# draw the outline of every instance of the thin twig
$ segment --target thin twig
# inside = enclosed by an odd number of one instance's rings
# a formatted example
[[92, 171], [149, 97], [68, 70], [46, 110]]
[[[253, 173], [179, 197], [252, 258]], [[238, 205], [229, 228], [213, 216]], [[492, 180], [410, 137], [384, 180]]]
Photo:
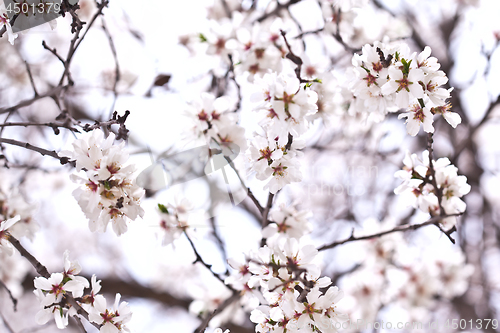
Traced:
[[62, 90], [67, 88], [69, 86], [58, 86], [43, 94], [39, 95], [32, 98], [20, 102], [14, 106], [5, 108], [0, 108], [0, 114], [8, 113], [16, 110], [20, 108], [28, 106], [39, 100], [47, 97], [51, 97], [53, 98], [62, 91]]
[[263, 14], [263, 15], [256, 20], [256, 22], [261, 22], [268, 18], [273, 16], [278, 15], [281, 10], [286, 9], [292, 5], [297, 3], [301, 1], [302, 0], [290, 0], [288, 3], [282, 4], [278, 2], [275, 8], [275, 9], [268, 13]]
[[50, 275], [46, 267], [43, 265], [32, 255], [24, 248], [16, 238], [9, 234], [8, 233], [7, 239], [19, 252], [22, 256], [26, 258], [35, 269], [39, 275], [46, 278], [50, 278]]
[[241, 91], [241, 87], [237, 81], [236, 80], [236, 76], [234, 72], [234, 66], [233, 59], [231, 54], [228, 55], [230, 62], [230, 66], [227, 73], [226, 74], [226, 78], [229, 73], [232, 73], [231, 78], [235, 85], [236, 85], [238, 96], [238, 101], [234, 111], [235, 112], [239, 111], [241, 107], [242, 96]]
[[103, 0], [98, 6], [97, 11], [91, 19], [86, 28], [86, 29], [81, 37], [78, 36], [83, 28], [83, 22], [78, 19], [78, 15], [72, 10], [69, 11], [73, 18], [73, 20], [79, 22], [79, 24], [76, 24], [74, 30], [75, 35], [71, 41], [67, 56], [65, 62], [65, 69], [61, 77], [58, 85], [62, 85], [66, 76], [68, 79], [68, 85], [72, 86], [73, 82], [70, 76], [69, 68], [74, 55], [76, 51], [92, 26], [98, 17], [102, 14], [102, 10], [109, 4], [109, 0]]
[[323, 31], [324, 30], [324, 26], [323, 28], [320, 28], [316, 30], [302, 32], [296, 36], [292, 38], [297, 39], [302, 38], [303, 36], [311, 34], [316, 34]]
[[[212, 234], [216, 240], [223, 257], [224, 262], [227, 263], [227, 255], [224, 241], [222, 239], [219, 234], [219, 230], [217, 227], [215, 216], [210, 218], [210, 222], [212, 229]], [[229, 272], [227, 268], [226, 273], [227, 275]]]
[[[264, 229], [268, 224], [268, 217], [270, 209], [271, 209], [274, 197], [274, 194], [270, 193], [269, 192], [267, 203], [262, 213], [262, 217], [261, 221], [262, 229]], [[262, 237], [261, 242], [261, 247], [263, 247], [266, 243], [266, 239]]]
[[266, 227], [267, 225], [268, 220], [268, 216], [270, 209], [271, 209], [274, 196], [274, 194], [270, 193], [269, 192], [267, 203], [262, 214], [262, 221], [261, 219], [262, 228]]
[[[436, 225], [440, 230], [444, 230], [436, 223], [443, 218], [443, 216], [435, 216], [424, 222], [420, 224], [411, 224], [401, 225], [389, 230], [365, 236], [357, 237], [354, 236], [354, 228], [350, 237], [346, 239], [339, 241], [334, 242], [330, 244], [321, 246], [318, 250], [319, 251], [330, 249], [335, 247], [349, 242], [370, 239], [380, 237], [391, 233], [398, 232], [402, 232], [410, 230], [414, 230], [430, 225]], [[451, 214], [444, 216], [445, 217], [459, 216], [463, 213], [459, 213], [455, 214]]]
[[41, 148], [30, 144], [25, 142], [21, 142], [16, 140], [4, 138], [0, 138], [0, 143], [5, 143], [25, 148], [39, 153], [43, 156], [47, 155], [57, 159], [63, 164], [69, 163], [73, 165], [75, 163], [70, 161], [65, 157], [59, 157], [56, 151], [52, 150], [52, 151]]
[[0, 318], [2, 319], [3, 325], [4, 326], [5, 326], [9, 333], [15, 333], [15, 331], [10, 326], [4, 317], [3, 314], [0, 313]]
[[0, 280], [0, 287], [3, 287], [7, 292], [13, 304], [13, 308], [16, 313], [17, 310], [17, 304], [18, 302], [16, 298], [14, 298], [11, 292], [7, 286]]
[[34, 91], [34, 96], [37, 97], [39, 95], [35, 85], [31, 70], [29, 65], [26, 60], [25, 63], [26, 68], [30, 81], [31, 84]]
[[220, 0], [222, 3], [222, 5], [226, 14], [228, 18], [231, 18], [232, 14], [231, 15], [231, 11], [226, 1], [224, 0]]
[[358, 51], [358, 50], [355, 49], [346, 44], [341, 35], [340, 34], [340, 28], [341, 12], [340, 8], [338, 8], [336, 18], [336, 31], [334, 35], [333, 33], [333, 37], [348, 51], [352, 53], [354, 53]]
[[87, 333], [87, 332], [80, 318], [81, 317], [75, 316], [72, 317], [74, 318], [76, 322], [78, 327], [83, 331], [81, 332]]
[[118, 95], [117, 88], [118, 83], [121, 78], [120, 73], [120, 68], [118, 60], [116, 48], [112, 37], [109, 31], [106, 26], [104, 18], [102, 18], [102, 28], [106, 36], [107, 36], [110, 47], [113, 57], [115, 64], [115, 76], [112, 90], [114, 98], [113, 101], [110, 111], [110, 118], [112, 114], [113, 113]]
[[65, 128], [73, 132], [75, 132], [79, 133], [79, 130], [66, 124], [62, 123], [56, 123], [50, 122], [46, 123], [26, 122], [5, 122], [7, 123], [0, 124], [0, 127], [4, 127], [19, 126], [23, 127], [34, 126], [44, 127], [59, 128]]
[[66, 65], [64, 59], [58, 54], [56, 49], [51, 49], [46, 43], [44, 39], [42, 42], [42, 46], [47, 50], [49, 51], [61, 61], [64, 67]]
[[434, 188], [436, 192], [437, 200], [438, 198], [438, 204], [440, 211], [439, 215], [442, 216], [446, 214], [442, 205], [442, 196], [443, 198], [442, 188], [438, 187], [435, 172], [433, 157], [433, 133], [428, 133], [428, 140], [427, 140], [429, 156], [429, 169], [432, 179], [431, 181]]
[[188, 235], [186, 231], [184, 231], [184, 233], [190, 244], [195, 254], [196, 258], [193, 264], [197, 262], [199, 262], [203, 264], [212, 274], [215, 277], [220, 281], [228, 288], [234, 292], [235, 291], [233, 287], [224, 283], [224, 279], [220, 274], [216, 273], [212, 270], [212, 265], [208, 264], [204, 261], [199, 253], [190, 237]]
[[195, 333], [203, 333], [211, 320], [218, 314], [220, 313], [226, 308], [234, 302], [238, 300], [240, 298], [240, 294], [238, 292], [234, 292], [232, 296], [227, 299], [216, 309], [202, 321], [202, 322], [194, 332]]
[[289, 43], [287, 39], [285, 31], [281, 30], [280, 31], [289, 52], [287, 53], [285, 57], [290, 60], [297, 66], [295, 70], [295, 73], [300, 82], [300, 83], [304, 83], [313, 82], [310, 80], [306, 80], [301, 78], [301, 69], [303, 64], [303, 60], [293, 52]]
[[130, 114], [130, 110], [126, 110], [123, 116], [118, 115], [117, 111], [114, 112], [111, 119], [109, 121], [105, 121], [101, 122], [96, 120], [94, 125], [86, 124], [82, 127], [84, 131], [89, 132], [96, 129], [101, 128], [111, 129], [111, 125], [119, 125], [118, 135], [116, 137], [117, 140], [124, 139], [125, 141], [128, 137], [128, 132], [130, 131], [126, 128], [125, 123], [127, 118]]
[[264, 210], [264, 209], [254, 195], [250, 188], [247, 188], [247, 193], [249, 197], [254, 203], [261, 214], [263, 214]]
[[257, 199], [256, 198], [250, 188], [246, 186], [242, 178], [234, 164], [228, 157], [225, 157], [226, 160], [231, 167], [232, 167], [236, 174], [242, 186], [247, 189], [247, 193], [249, 197], [253, 202], [261, 214], [263, 213], [264, 209]]

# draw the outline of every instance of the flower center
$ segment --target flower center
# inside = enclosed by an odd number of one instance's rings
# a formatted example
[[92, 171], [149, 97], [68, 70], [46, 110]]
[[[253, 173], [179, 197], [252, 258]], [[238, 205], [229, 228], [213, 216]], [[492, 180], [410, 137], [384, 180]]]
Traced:
[[373, 70], [377, 72], [377, 73], [381, 71], [383, 68], [383, 64], [382, 66], [381, 62], [376, 62], [378, 63], [372, 63]]
[[285, 171], [287, 167], [282, 166], [281, 164], [276, 167], [271, 168], [274, 170], [273, 175], [274, 176], [278, 175], [276, 176], [284, 177], [286, 173]]
[[272, 152], [269, 147], [266, 147], [266, 148], [259, 150], [261, 157], [257, 160], [262, 160], [264, 158], [270, 161], [273, 150]]
[[58, 284], [60, 285], [52, 285], [52, 289], [51, 289], [50, 293], [55, 294], [57, 296], [63, 293], [64, 293], [64, 289], [62, 288], [62, 284]]
[[376, 77], [372, 75], [369, 72], [368, 75], [364, 78], [362, 79], [366, 81], [368, 87], [369, 87], [373, 84], [377, 85], [376, 81]]
[[406, 75], [405, 74], [401, 80], [395, 80], [399, 85], [397, 92], [398, 92], [404, 89], [405, 90], [409, 92], [409, 85], [414, 83], [409, 81]]
[[208, 116], [206, 112], [203, 109], [198, 115], [198, 119], [201, 121], [206, 121], [208, 120]]
[[262, 59], [265, 51], [265, 49], [261, 48], [255, 50], [255, 55], [257, 59]]
[[252, 65], [249, 68], [249, 72], [253, 74], [256, 74], [259, 70], [259, 64], [257, 63]]

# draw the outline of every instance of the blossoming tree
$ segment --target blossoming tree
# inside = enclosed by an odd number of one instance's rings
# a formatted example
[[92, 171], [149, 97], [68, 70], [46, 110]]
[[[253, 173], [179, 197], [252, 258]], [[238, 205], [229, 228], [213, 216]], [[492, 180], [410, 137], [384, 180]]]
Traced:
[[500, 246], [498, 216], [498, 124], [493, 121], [499, 105], [498, 56], [500, 25], [486, 14], [500, 10], [496, 1], [437, 1], [325, 0], [256, 1], [214, 0], [195, 7], [159, 1], [146, 4], [129, 1], [5, 1], [0, 8], [0, 116], [1, 175], [0, 190], [0, 331], [14, 332], [166, 332], [351, 332], [388, 330], [415, 331], [438, 325], [440, 331], [470, 330], [499, 331], [497, 262]]

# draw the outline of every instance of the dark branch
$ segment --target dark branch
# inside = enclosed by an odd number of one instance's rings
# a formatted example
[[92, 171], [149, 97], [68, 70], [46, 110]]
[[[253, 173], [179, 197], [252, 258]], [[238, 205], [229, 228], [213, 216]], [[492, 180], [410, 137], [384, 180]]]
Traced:
[[77, 165], [73, 162], [71, 162], [65, 157], [59, 157], [57, 152], [53, 150], [52, 151], [32, 145], [28, 143], [15, 140], [12, 139], [0, 138], [0, 143], [5, 143], [25, 148], [39, 153], [43, 156], [47, 155], [57, 159], [59, 160], [61, 164], [64, 164], [69, 163], [73, 165]]
[[234, 292], [235, 292], [234, 288], [232, 286], [224, 284], [224, 279], [220, 274], [216, 273], [212, 270], [212, 265], [206, 263], [202, 258], [191, 239], [185, 231], [184, 232], [184, 233], [188, 240], [195, 254], [196, 258], [193, 264], [199, 262], [205, 266], [212, 274], [212, 275], [220, 281], [229, 289]]
[[354, 229], [353, 229], [350, 237], [346, 239], [339, 241], [334, 242], [330, 244], [321, 246], [318, 250], [319, 251], [330, 249], [335, 247], [349, 242], [370, 239], [380, 237], [391, 233], [398, 232], [402, 232], [412, 230], [416, 230], [423, 227], [430, 225], [436, 225], [439, 229], [445, 233], [449, 231], [444, 231], [438, 224], [440, 220], [444, 217], [460, 216], [462, 213], [452, 214], [444, 216], [436, 216], [431, 218], [425, 222], [418, 224], [411, 224], [401, 225], [389, 230], [365, 236], [357, 237], [354, 236]]

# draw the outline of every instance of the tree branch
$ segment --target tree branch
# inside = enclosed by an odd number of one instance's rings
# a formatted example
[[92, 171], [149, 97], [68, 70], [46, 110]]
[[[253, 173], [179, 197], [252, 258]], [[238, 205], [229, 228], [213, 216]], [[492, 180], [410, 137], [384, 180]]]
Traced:
[[436, 216], [431, 218], [425, 222], [418, 224], [409, 224], [397, 226], [395, 228], [385, 231], [365, 236], [357, 237], [354, 236], [354, 229], [353, 229], [350, 237], [346, 239], [339, 241], [334, 242], [330, 244], [321, 246], [318, 250], [319, 251], [327, 250], [346, 243], [354, 241], [365, 240], [380, 237], [391, 233], [398, 232], [402, 232], [410, 230], [416, 230], [423, 227], [430, 225], [436, 225], [442, 232], [447, 233], [438, 225], [438, 221], [445, 217], [459, 216], [463, 213], [456, 214], [452, 214], [443, 216]]
[[199, 253], [196, 248], [193, 242], [186, 232], [185, 230], [184, 233], [188, 240], [195, 254], [196, 258], [193, 264], [197, 263], [195, 262], [199, 262], [202, 264], [211, 272], [213, 276], [223, 283], [227, 288], [234, 292], [235, 292], [234, 288], [230, 285], [226, 285], [224, 281], [225, 280], [220, 274], [216, 273], [212, 270], [212, 265], [208, 264], [204, 261]]
[[75, 166], [77, 164], [73, 161], [72, 163], [67, 157], [59, 157], [56, 151], [52, 150], [52, 151], [32, 145], [28, 143], [15, 140], [12, 139], [0, 138], [0, 143], [5, 143], [25, 148], [39, 153], [43, 156], [47, 155], [57, 159], [59, 160], [61, 164], [63, 164], [70, 163], [70, 164]]
[[240, 294], [238, 292], [234, 292], [232, 296], [227, 299], [216, 309], [202, 321], [202, 322], [194, 332], [195, 333], [203, 333], [206, 328], [211, 320], [218, 314], [220, 313], [230, 305], [234, 302], [236, 301], [240, 298]]
[[[7, 240], [19, 251], [22, 256], [26, 258], [35, 269], [39, 275], [47, 279], [51, 276], [46, 267], [42, 264], [22, 246], [20, 242], [10, 234], [8, 232], [7, 236]], [[76, 309], [77, 313], [81, 315], [94, 326], [100, 330], [100, 325], [89, 321], [89, 316], [87, 312], [81, 307], [71, 295], [67, 294], [64, 296], [70, 305]]]
[[36, 96], [30, 99], [19, 102], [17, 105], [11, 107], [5, 108], [0, 108], [0, 114], [8, 113], [16, 110], [20, 108], [28, 106], [39, 100], [47, 97], [56, 98], [57, 98], [57, 94], [58, 94], [63, 90], [67, 88], [69, 86], [58, 86], [48, 91], [47, 93]]

